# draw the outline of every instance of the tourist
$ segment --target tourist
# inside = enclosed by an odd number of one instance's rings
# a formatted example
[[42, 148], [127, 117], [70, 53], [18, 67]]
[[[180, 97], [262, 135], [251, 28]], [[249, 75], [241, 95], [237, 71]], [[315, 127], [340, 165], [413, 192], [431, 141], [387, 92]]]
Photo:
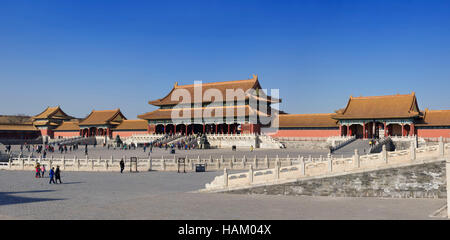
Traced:
[[40, 167], [39, 163], [36, 163], [35, 170], [36, 171], [35, 178], [40, 178], [41, 176], [40, 171]]
[[123, 173], [124, 167], [125, 169], [125, 164], [123, 159], [121, 159], [120, 164], [121, 173]]
[[50, 185], [53, 181], [54, 184], [56, 184], [54, 178], [55, 173], [54, 171], [54, 167], [52, 167], [49, 172], [49, 176], [50, 180], [49, 183]]
[[58, 183], [58, 179], [61, 184], [62, 184], [60, 173], [60, 169], [58, 165], [54, 174], [55, 174], [56, 183], [55, 181], [56, 185]]
[[41, 171], [41, 177], [44, 178], [44, 175], [46, 170], [44, 164], [43, 164], [40, 169]]

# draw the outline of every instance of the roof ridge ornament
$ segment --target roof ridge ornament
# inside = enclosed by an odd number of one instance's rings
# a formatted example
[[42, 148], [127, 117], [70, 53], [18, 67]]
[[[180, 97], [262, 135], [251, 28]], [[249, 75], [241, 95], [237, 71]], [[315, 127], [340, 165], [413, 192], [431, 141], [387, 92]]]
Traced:
[[178, 82], [175, 82], [174, 87], [175, 88], [179, 87], [178, 86]]
[[258, 78], [257, 74], [252, 74], [253, 78], [253, 79], [258, 80]]

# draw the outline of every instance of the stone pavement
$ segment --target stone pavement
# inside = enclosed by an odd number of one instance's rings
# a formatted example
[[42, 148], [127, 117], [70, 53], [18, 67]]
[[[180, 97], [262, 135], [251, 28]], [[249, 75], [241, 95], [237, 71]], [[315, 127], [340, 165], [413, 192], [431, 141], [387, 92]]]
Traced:
[[428, 216], [445, 204], [445, 199], [392, 199], [370, 198], [334, 198], [326, 197], [249, 195], [196, 193], [192, 192], [201, 188], [222, 172], [190, 173], [180, 174], [173, 172], [146, 172], [121, 174], [117, 172], [104, 173], [88, 172], [62, 172], [63, 185], [48, 185], [48, 178], [35, 179], [33, 172], [13, 171], [0, 171], [0, 219], [435, 219]]
[[[280, 158], [288, 155], [291, 157], [297, 157], [298, 155], [306, 157], [310, 155], [314, 157], [327, 156], [328, 152], [327, 150], [310, 149], [256, 149], [252, 152], [248, 149], [238, 149], [237, 151], [233, 151], [230, 149], [202, 149], [180, 150], [176, 149], [176, 156], [183, 156], [195, 157], [199, 156], [205, 158], [209, 158], [210, 155], [214, 157], [218, 158], [222, 155], [227, 158], [233, 155], [237, 158], [241, 158], [245, 155], [247, 158], [256, 156], [255, 155], [262, 158], [266, 156], [274, 158], [278, 155]], [[112, 156], [116, 159], [124, 156], [129, 157], [134, 156], [142, 158], [148, 158], [148, 148], [145, 153], [142, 148], [136, 148], [136, 150], [122, 150], [110, 148], [108, 151], [107, 147], [100, 146], [88, 146], [88, 158], [96, 158], [100, 157], [108, 159]], [[69, 151], [65, 154], [60, 154], [56, 148], [54, 153], [47, 153], [47, 157], [53, 156], [56, 158], [65, 155], [67, 159], [76, 156], [79, 158], [85, 158], [85, 154], [84, 151], [85, 147], [80, 145], [79, 149], [71, 152]], [[153, 148], [152, 157], [159, 158], [162, 156], [169, 158], [173, 158], [174, 155], [169, 153], [170, 149], [166, 150], [163, 148]], [[16, 154], [20, 153], [20, 146], [16, 145], [12, 145], [12, 151]], [[30, 153], [37, 157], [39, 154], [28, 151], [24, 149], [23, 155], [28, 156]], [[5, 150], [0, 148], [3, 152]]]

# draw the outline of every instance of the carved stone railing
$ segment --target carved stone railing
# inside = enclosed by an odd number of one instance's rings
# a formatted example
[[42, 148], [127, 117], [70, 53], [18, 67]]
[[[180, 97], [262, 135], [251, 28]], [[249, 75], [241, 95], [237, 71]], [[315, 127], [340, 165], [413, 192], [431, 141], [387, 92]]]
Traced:
[[418, 148], [417, 149], [413, 141], [407, 150], [388, 152], [386, 148], [383, 144], [381, 153], [377, 153], [364, 155], [359, 155], [357, 149], [352, 157], [334, 159], [330, 154], [325, 158], [314, 159], [310, 157], [308, 159], [300, 158], [297, 162], [286, 167], [281, 167], [279, 162], [277, 161], [274, 168], [256, 171], [255, 172], [252, 165], [249, 166], [249, 171], [245, 173], [229, 174], [226, 168], [224, 171], [224, 175], [217, 177], [210, 183], [205, 185], [205, 191], [225, 191], [231, 189], [245, 188], [259, 185], [276, 184], [289, 181], [309, 178], [314, 177], [323, 177], [375, 170], [382, 168], [387, 168], [412, 165], [435, 161], [442, 161], [450, 156], [450, 144], [444, 144], [441, 138], [438, 145]]

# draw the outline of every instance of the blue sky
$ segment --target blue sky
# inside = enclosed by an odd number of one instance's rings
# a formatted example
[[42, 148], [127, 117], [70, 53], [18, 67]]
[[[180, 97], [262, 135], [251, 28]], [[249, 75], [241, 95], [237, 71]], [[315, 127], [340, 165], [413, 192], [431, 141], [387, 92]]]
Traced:
[[366, 96], [416, 92], [420, 108], [450, 109], [450, 1], [337, 1], [131, 1], [40, 1], [0, 0], [0, 114], [37, 114], [47, 106], [60, 105], [67, 114], [83, 118], [93, 109], [98, 110], [120, 108], [129, 119], [135, 119], [137, 115], [156, 109], [147, 102], [167, 95], [176, 81], [180, 84], [191, 84], [196, 80], [208, 82], [246, 79], [257, 73], [263, 88], [278, 88], [283, 102], [279, 108], [290, 113], [320, 113], [331, 112], [346, 105], [349, 96]]

